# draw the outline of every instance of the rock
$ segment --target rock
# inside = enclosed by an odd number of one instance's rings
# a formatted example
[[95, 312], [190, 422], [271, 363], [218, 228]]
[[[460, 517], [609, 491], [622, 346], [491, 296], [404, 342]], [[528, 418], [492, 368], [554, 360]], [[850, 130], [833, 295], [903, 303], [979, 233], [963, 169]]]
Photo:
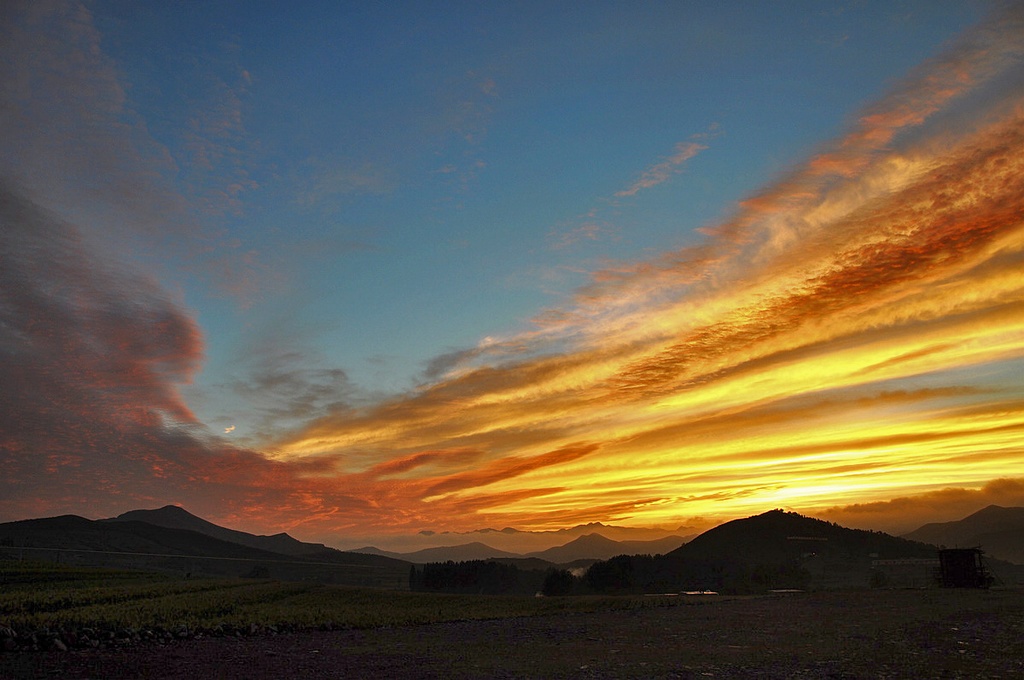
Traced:
[[64, 652], [68, 651], [67, 645], [59, 638], [54, 638], [50, 644], [50, 648], [57, 651]]

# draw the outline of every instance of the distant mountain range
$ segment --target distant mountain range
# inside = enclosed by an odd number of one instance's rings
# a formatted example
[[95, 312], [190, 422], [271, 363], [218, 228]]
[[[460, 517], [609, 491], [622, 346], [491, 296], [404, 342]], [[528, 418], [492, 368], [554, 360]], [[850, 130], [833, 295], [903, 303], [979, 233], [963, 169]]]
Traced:
[[513, 559], [518, 558], [537, 559], [553, 564], [565, 564], [588, 560], [602, 560], [624, 554], [662, 554], [678, 548], [686, 539], [680, 536], [671, 536], [648, 541], [635, 540], [615, 541], [596, 533], [581, 536], [563, 545], [523, 554], [500, 550], [478, 541], [460, 545], [429, 548], [408, 553], [388, 552], [373, 547], [359, 548], [355, 552], [387, 556], [419, 564], [436, 562], [493, 559]]
[[[937, 545], [983, 548], [989, 558], [1024, 563], [1024, 509], [991, 506], [957, 522], [930, 524], [900, 538], [877, 532], [855, 530], [780, 510], [725, 523], [691, 539], [675, 534], [646, 540], [613, 540], [603, 532], [632, 535], [620, 527], [586, 525], [559, 532], [546, 532], [567, 540], [559, 545], [525, 553], [502, 550], [480, 540], [401, 553], [368, 547], [347, 552], [316, 543], [306, 543], [283, 533], [265, 537], [223, 527], [193, 515], [177, 505], [153, 510], [135, 510], [110, 519], [92, 520], [72, 515], [0, 524], [0, 560], [15, 557], [57, 559], [68, 563], [159, 570], [197, 575], [270, 577], [285, 580], [315, 580], [342, 584], [405, 588], [411, 565], [446, 561], [495, 560], [515, 565], [520, 569], [545, 569], [558, 565], [584, 566], [623, 555], [652, 555], [657, 569], [680, 572], [686, 565], [799, 563], [814, 574], [816, 585], [828, 587], [859, 583], [866, 572], [883, 563], [935, 560]], [[447, 537], [512, 535], [530, 532], [505, 530], [453, 534]], [[1003, 572], [1018, 574], [1011, 564]]]
[[519, 558], [523, 555], [499, 550], [480, 542], [472, 542], [454, 546], [445, 546], [423, 549], [408, 553], [403, 553], [384, 551], [372, 546], [355, 549], [353, 552], [385, 556], [406, 561], [417, 564], [451, 561], [462, 561]]
[[637, 541], [652, 541], [661, 539], [683, 537], [684, 541], [700, 532], [684, 525], [674, 528], [629, 527], [594, 522], [561, 529], [542, 531], [527, 531], [510, 528], [496, 529], [488, 528], [465, 532], [442, 532], [424, 531], [411, 535], [390, 537], [387, 546], [345, 548], [349, 550], [380, 551], [390, 555], [407, 555], [417, 553], [421, 550], [443, 547], [454, 547], [477, 543], [481, 543], [496, 551], [517, 555], [536, 554], [555, 547], [560, 547], [576, 539], [593, 534], [598, 534], [607, 539], [618, 542]]
[[991, 505], [967, 517], [957, 521], [927, 524], [903, 536], [908, 539], [948, 547], [981, 547], [987, 555], [1018, 564], [1024, 564], [1024, 507], [1004, 507]]
[[[287, 534], [257, 535], [220, 526], [192, 514], [178, 506], [169, 505], [158, 509], [133, 510], [110, 519], [92, 520], [72, 515], [0, 524], [0, 540], [11, 546], [34, 548], [38, 552], [57, 550], [91, 555], [94, 563], [101, 553], [108, 553], [108, 561], [121, 564], [142, 562], [144, 555], [161, 556], [162, 564], [181, 565], [186, 555], [195, 562], [187, 572], [240, 575], [255, 568], [240, 563], [261, 561], [261, 573], [301, 572], [300, 567], [312, 563], [344, 563], [349, 566], [361, 565], [365, 568], [383, 566], [393, 573], [406, 570], [410, 563], [497, 559], [508, 560], [525, 568], [545, 568], [564, 563], [599, 560], [626, 553], [663, 553], [678, 547], [685, 539], [679, 536], [664, 537], [650, 541], [636, 540], [614, 541], [594, 532], [569, 539], [584, 527], [552, 533], [566, 539], [565, 544], [525, 554], [501, 550], [478, 541], [458, 545], [433, 547], [409, 553], [390, 552], [370, 547], [348, 551], [340, 551], [321, 544], [300, 541]], [[474, 532], [486, 535], [530, 534], [513, 530]], [[604, 525], [585, 525], [589, 528], [601, 527], [612, 533], [632, 533]], [[272, 562], [278, 565], [271, 571], [266, 565]]]

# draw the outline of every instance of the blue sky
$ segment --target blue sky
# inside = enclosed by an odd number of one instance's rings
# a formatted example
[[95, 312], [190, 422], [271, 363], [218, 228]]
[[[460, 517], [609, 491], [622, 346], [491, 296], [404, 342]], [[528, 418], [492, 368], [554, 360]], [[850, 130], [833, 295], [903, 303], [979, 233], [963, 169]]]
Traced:
[[[478, 444], [478, 431], [449, 424], [405, 442], [399, 421], [443, 396], [456, 424], [465, 404], [506, 402], [530, 391], [508, 377], [496, 389], [488, 376], [539, 376], [555, 358], [572, 364], [605, 343], [625, 343], [593, 365], [651, 372], [657, 361], [737, 321], [751, 301], [822, 284], [824, 271], [849, 264], [837, 235], [833, 263], [798, 276], [785, 267], [819, 256], [819, 233], [782, 225], [813, 222], [856, 194], [864, 211], [880, 210], [879, 176], [892, 183], [886, 201], [908, 190], [901, 167], [923, 188], [926, 155], [949, 162], [990, 122], [1003, 119], [1021, 78], [1017, 4], [977, 2], [388, 2], [53, 2], [14, 3], [4, 20], [5, 141], [0, 142], [0, 177], [41, 213], [13, 224], [40, 224], [67, 236], [67, 249], [37, 263], [28, 253], [48, 253], [44, 245], [8, 246], [5, 256], [34, 265], [24, 284], [91, 331], [65, 340], [93, 358], [117, 356], [136, 368], [66, 370], [67, 388], [116, 400], [144, 384], [149, 391], [139, 404], [161, 436], [183, 436], [219, 463], [234, 457], [266, 464], [272, 478], [301, 479], [443, 463], [451, 474], [499, 478], [497, 459], [574, 462], [592, 442], [578, 422], [555, 435], [540, 425], [509, 425], [524, 442]], [[921, 366], [904, 357], [907, 370], [872, 382], [882, 402], [901, 389], [987, 389], [1021, 357], [993, 332], [967, 363]], [[126, 504], [205, 500], [148, 479], [145, 493], [101, 479], [96, 487], [119, 488]], [[846, 501], [935, 492], [944, 481], [842, 487]], [[31, 312], [7, 313], [14, 356], [33, 354]], [[275, 491], [316, 516], [329, 516], [330, 491], [305, 492], [301, 503], [283, 481]], [[721, 376], [723, 356], [757, 340], [725, 334], [721, 350], [706, 356], [708, 376]], [[598, 403], [594, 385], [576, 377], [559, 399]], [[719, 268], [736, 225], [753, 230], [725, 269]], [[233, 500], [232, 518], [255, 522], [257, 501]], [[887, 289], [878, 308], [901, 309], [914, 295]], [[961, 483], [977, 490], [1003, 474], [995, 467]], [[813, 195], [821, 196], [817, 212], [783, 213]], [[838, 297], [815, 312], [841, 326]], [[55, 370], [41, 359], [24, 375], [28, 384]], [[505, 489], [510, 507], [541, 490]], [[16, 469], [27, 479], [43, 479], [27, 458]], [[96, 320], [112, 308], [123, 321], [116, 329]], [[911, 332], [891, 319], [876, 324], [892, 335]], [[364, 429], [354, 450], [335, 437]], [[27, 435], [10, 435], [10, 450], [28, 450]], [[857, 347], [875, 347], [868, 329], [860, 330]], [[661, 316], [670, 309], [688, 309], [685, 322]], [[69, 508], [67, 494], [37, 507]], [[165, 445], [153, 457], [184, 460]], [[654, 453], [631, 451], [625, 461], [643, 461]], [[755, 394], [744, 413], [771, 401]], [[612, 510], [585, 520], [631, 517]], [[899, 356], [942, 353], [932, 345]], [[963, 330], [956, 342], [982, 342]], [[828, 162], [840, 169], [819, 182]], [[384, 502], [367, 490], [366, 504]]]
[[[246, 406], [218, 388], [253, 369], [244, 359], [255, 344], [267, 351], [301, 351], [304, 366], [342, 368], [356, 392], [403, 392], [418, 383], [431, 358], [516, 329], [547, 307], [558, 305], [608, 260], [631, 260], [695, 242], [697, 229], [725, 216], [742, 197], [784, 172], [849, 121], [858, 108], [980, 16], [980, 6], [962, 3], [483, 3], [390, 3], [383, 5], [246, 3], [171, 4], [102, 3], [92, 7], [103, 47], [125, 84], [127, 109], [144, 122], [152, 143], [169, 155], [172, 167], [162, 169], [214, 251], [202, 256], [225, 260], [224, 271], [193, 278], [171, 265], [163, 275], [168, 286], [180, 286], [204, 333], [208, 354], [190, 402], [210, 424], [236, 425], [237, 436], [249, 436]], [[621, 197], [643, 174], [692, 140], [706, 147], [651, 187]]]

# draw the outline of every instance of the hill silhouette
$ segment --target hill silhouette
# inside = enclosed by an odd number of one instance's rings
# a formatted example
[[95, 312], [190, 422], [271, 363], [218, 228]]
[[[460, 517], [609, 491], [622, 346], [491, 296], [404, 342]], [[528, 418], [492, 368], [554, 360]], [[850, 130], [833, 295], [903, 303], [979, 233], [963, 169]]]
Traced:
[[895, 537], [885, 533], [845, 528], [836, 524], [781, 510], [773, 510], [759, 515], [727, 522], [703, 533], [666, 556], [675, 559], [728, 559], [742, 562], [765, 563], [812, 558], [850, 560], [863, 562], [876, 559], [925, 558], [935, 557], [935, 546]]
[[279, 554], [225, 541], [189, 530], [161, 527], [138, 521], [126, 521], [115, 523], [89, 520], [75, 515], [67, 515], [58, 517], [27, 520], [0, 525], [0, 534], [14, 546], [29, 548], [44, 548], [71, 551], [113, 551], [168, 556], [192, 556], [264, 560], [281, 558]]
[[[311, 580], [351, 585], [406, 587], [410, 563], [386, 557], [343, 552], [317, 544], [307, 544], [309, 551], [300, 555], [278, 552], [219, 538], [191, 529], [162, 526], [133, 519], [91, 520], [73, 515], [0, 523], [1, 555], [61, 561], [75, 564], [163, 571], [195, 576], [250, 576], [275, 578], [283, 580]], [[223, 528], [196, 517], [180, 509], [157, 513], [156, 518], [198, 527], [223, 535], [241, 535], [244, 540], [265, 538]], [[131, 516], [154, 517], [145, 514]]]
[[623, 554], [663, 554], [678, 547], [686, 540], [680, 536], [672, 536], [651, 540], [612, 540], [599, 533], [591, 533], [571, 540], [563, 545], [528, 553], [517, 553], [501, 550], [479, 541], [451, 546], [442, 546], [404, 553], [385, 551], [372, 546], [355, 549], [354, 552], [386, 556], [419, 564], [450, 561], [535, 559], [547, 564], [574, 564], [584, 561], [600, 560]]
[[[407, 556], [420, 550], [438, 547], [456, 547], [478, 542], [506, 553], [520, 555], [534, 555], [550, 548], [562, 546], [580, 537], [595, 533], [611, 540], [626, 543], [630, 541], [646, 542], [674, 537], [691, 537], [697, 534], [691, 527], [681, 526], [675, 529], [643, 527], [626, 527], [595, 522], [554, 530], [532, 531], [506, 527], [501, 529], [485, 528], [462, 532], [445, 531], [439, 532], [425, 530], [412, 535], [399, 536], [391, 545], [401, 545], [406, 547], [392, 547], [384, 549], [371, 546], [345, 548], [362, 552], [374, 552], [391, 556]], [[666, 552], [666, 548], [656, 552]]]
[[903, 536], [904, 538], [949, 547], [980, 547], [990, 556], [1017, 564], [1024, 564], [1024, 507], [1005, 507], [990, 505], [960, 520], [948, 522], [927, 524]]
[[372, 547], [362, 548], [356, 551], [387, 556], [418, 564], [423, 564], [436, 562], [482, 560], [505, 558], [518, 558], [522, 555], [500, 550], [480, 542], [472, 542], [466, 544], [428, 548], [408, 553], [393, 553], [379, 550]]
[[526, 555], [558, 564], [565, 564], [590, 559], [601, 560], [624, 554], [664, 554], [679, 547], [684, 541], [684, 537], [674, 536], [649, 541], [635, 540], [614, 541], [598, 533], [592, 533], [576, 539], [564, 545]]
[[259, 549], [287, 555], [307, 555], [319, 553], [327, 549], [326, 545], [301, 542], [286, 533], [281, 533], [268, 536], [252, 534], [220, 526], [192, 514], [180, 506], [170, 505], [155, 510], [132, 510], [105, 521], [111, 522], [138, 521], [160, 527], [189, 530], [223, 540]]
[[[783, 588], [825, 588], [932, 584], [937, 555], [935, 544], [982, 544], [993, 554], [994, 537], [1020, 542], [1023, 509], [991, 506], [958, 522], [927, 525], [909, 535], [928, 540], [930, 544], [877, 532], [852, 529], [779, 509], [724, 523], [661, 555], [667, 544], [684, 540], [679, 536], [650, 541], [614, 541], [595, 532], [576, 538], [565, 545], [524, 556], [497, 550], [481, 542], [423, 550], [397, 559], [369, 548], [364, 552], [339, 551], [321, 544], [301, 542], [285, 533], [263, 537], [223, 527], [198, 517], [175, 505], [153, 510], [137, 510], [103, 521], [68, 515], [0, 524], [0, 558], [25, 557], [51, 559], [77, 564], [166, 571], [199, 576], [251, 576], [397, 588], [407, 588], [413, 560], [421, 564], [497, 562], [521, 572], [527, 581], [554, 568], [587, 567], [585, 590], [600, 592], [677, 592], [683, 590], [711, 590], [727, 592], [755, 592]], [[1002, 583], [1018, 583], [1024, 573], [1021, 567], [991, 559], [988, 566]], [[506, 574], [512, 571], [470, 565], [482, 573]], [[580, 555], [614, 555], [601, 560]]]
[[895, 565], [913, 572], [914, 585], [929, 584], [938, 559], [935, 547], [876, 532], [851, 529], [794, 513], [775, 509], [759, 515], [727, 522], [701, 534], [682, 546], [662, 556], [620, 556], [590, 566], [585, 577], [588, 587], [599, 592], [658, 592], [703, 591], [750, 593], [779, 589], [863, 587], [888, 583], [897, 576], [907, 578], [906, 574], [887, 575], [882, 571]]

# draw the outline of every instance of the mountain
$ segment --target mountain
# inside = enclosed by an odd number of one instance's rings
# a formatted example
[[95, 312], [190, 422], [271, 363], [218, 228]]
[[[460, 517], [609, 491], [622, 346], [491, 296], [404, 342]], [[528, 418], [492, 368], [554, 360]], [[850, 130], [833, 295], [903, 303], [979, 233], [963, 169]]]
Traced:
[[[438, 547], [454, 547], [479, 542], [499, 551], [519, 555], [532, 554], [563, 545], [582, 536], [597, 533], [613, 541], [652, 541], [677, 536], [691, 536], [696, 534], [694, 529], [683, 526], [670, 529], [660, 528], [625, 527], [594, 522], [562, 529], [541, 531], [527, 531], [510, 528], [496, 529], [490, 528], [464, 532], [442, 532], [424, 531], [417, 534], [389, 537], [388, 542], [380, 552], [390, 555], [407, 555], [423, 549]], [[379, 548], [360, 547], [348, 549], [361, 552], [373, 552]]]
[[762, 592], [774, 589], [793, 589], [862, 588], [870, 585], [923, 587], [934, 584], [934, 572], [938, 565], [936, 547], [875, 532], [852, 529], [779, 509], [762, 514], [725, 523], [707, 531], [662, 557], [647, 561], [634, 559], [628, 567], [636, 574], [625, 578], [622, 565], [601, 566], [598, 576], [607, 589], [645, 589], [649, 592], [672, 592], [676, 590], [709, 590], [738, 593]]
[[450, 561], [493, 560], [539, 560], [544, 564], [562, 564], [587, 560], [596, 561], [623, 554], [663, 554], [678, 547], [686, 540], [678, 535], [647, 541], [637, 540], [617, 541], [609, 539], [598, 533], [591, 533], [546, 550], [523, 554], [504, 551], [478, 541], [459, 545], [435, 547], [404, 553], [386, 551], [370, 546], [356, 549], [351, 552], [385, 556], [420, 564]]
[[458, 562], [462, 561], [483, 560], [501, 558], [520, 558], [520, 555], [499, 550], [480, 542], [473, 542], [467, 544], [429, 548], [407, 553], [392, 553], [371, 548], [360, 549], [355, 552], [366, 552], [372, 554], [383, 555], [418, 564], [452, 561]]
[[299, 555], [255, 547], [187, 528], [162, 526], [130, 518], [139, 516], [196, 527], [223, 536], [241, 536], [242, 540], [269, 538], [265, 545], [282, 545], [289, 550], [295, 550], [292, 537], [258, 537], [215, 525], [182, 510], [165, 508], [158, 511], [143, 511], [111, 520], [91, 520], [73, 515], [27, 520], [0, 524], [0, 558], [15, 556], [84, 565], [159, 571], [196, 576], [250, 576], [394, 588], [407, 588], [410, 563], [382, 556], [343, 552], [315, 544], [303, 544], [309, 551]]
[[775, 562], [812, 557], [849, 560], [862, 562], [874, 559], [908, 559], [937, 557], [934, 546], [895, 537], [883, 533], [846, 528], [832, 523], [780, 510], [774, 510], [762, 514], [725, 523], [703, 533], [667, 555], [674, 558], [710, 560], [727, 558], [731, 560], [750, 563]]
[[308, 555], [320, 553], [328, 549], [325, 545], [300, 542], [286, 533], [275, 534], [270, 536], [256, 535], [223, 527], [193, 515], [180, 506], [170, 505], [155, 510], [133, 510], [103, 522], [138, 521], [165, 528], [190, 530], [222, 540], [276, 553], [295, 556]]
[[986, 555], [1018, 564], [1024, 564], [1024, 507], [1004, 507], [991, 505], [969, 516], [957, 521], [927, 524], [903, 536], [903, 538], [949, 547], [981, 547]]
[[608, 559], [616, 555], [623, 554], [620, 543], [604, 537], [600, 534], [593, 533], [582, 536], [563, 545], [530, 554], [530, 556], [556, 563], [566, 563], [582, 559]]
[[587, 559], [604, 560], [623, 554], [664, 554], [681, 546], [685, 541], [684, 537], [672, 536], [650, 541], [616, 541], [609, 539], [598, 533], [593, 533], [580, 537], [561, 546], [550, 548], [546, 550], [528, 554], [527, 557], [533, 557], [559, 564], [563, 564]]
[[262, 560], [280, 559], [282, 555], [219, 539], [189, 530], [161, 527], [142, 522], [130, 520], [116, 523], [89, 520], [75, 515], [64, 515], [59, 517], [36, 519], [0, 524], [0, 537], [10, 546], [24, 549], [53, 550], [87, 554], [105, 552], [170, 557], [186, 556]]

